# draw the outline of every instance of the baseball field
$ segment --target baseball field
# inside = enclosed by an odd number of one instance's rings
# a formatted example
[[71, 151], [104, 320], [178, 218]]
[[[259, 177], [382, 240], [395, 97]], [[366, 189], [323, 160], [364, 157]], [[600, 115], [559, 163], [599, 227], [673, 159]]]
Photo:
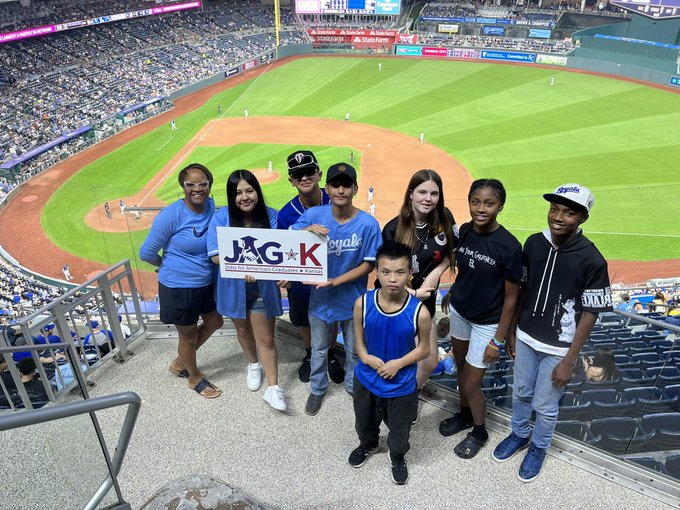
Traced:
[[[564, 183], [577, 182], [591, 187], [596, 203], [584, 230], [610, 261], [629, 261], [656, 272], [667, 267], [680, 275], [680, 225], [673, 215], [680, 188], [679, 156], [680, 94], [643, 84], [558, 69], [458, 61], [325, 57], [286, 60], [230, 87], [228, 80], [202, 104], [183, 114], [171, 112], [147, 126], [149, 130], [79, 169], [71, 167], [69, 179], [44, 175], [42, 187], [51, 187], [51, 196], [40, 209], [41, 228], [55, 247], [75, 260], [86, 260], [108, 265], [127, 257], [136, 260], [138, 247], [146, 236], [153, 213], [143, 213], [140, 222], [118, 210], [118, 199], [143, 207], [158, 206], [178, 199], [177, 172], [187, 162], [201, 162], [215, 173], [213, 194], [219, 206], [226, 202], [224, 188], [228, 174], [239, 167], [258, 171], [269, 206], [280, 208], [294, 193], [286, 177], [286, 155], [298, 148], [313, 148], [324, 168], [335, 162], [353, 160], [361, 175], [357, 205], [367, 209], [366, 188], [375, 186], [376, 215], [382, 223], [397, 214], [410, 173], [421, 168], [434, 168], [443, 176], [447, 204], [460, 224], [467, 220], [465, 198], [472, 178], [499, 178], [508, 190], [508, 202], [499, 219], [521, 240], [546, 226], [546, 204], [541, 195]], [[625, 279], [626, 264], [613, 269], [614, 281]], [[115, 218], [106, 220], [102, 206], [108, 200]], [[170, 131], [170, 118], [174, 116], [178, 130]], [[65, 260], [51, 260], [57, 269]]]

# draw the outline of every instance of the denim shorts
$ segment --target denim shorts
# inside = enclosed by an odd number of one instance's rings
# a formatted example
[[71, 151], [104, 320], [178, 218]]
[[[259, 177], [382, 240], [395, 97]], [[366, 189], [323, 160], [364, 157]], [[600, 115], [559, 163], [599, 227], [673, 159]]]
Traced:
[[466, 358], [466, 362], [473, 367], [485, 369], [490, 365], [484, 363], [483, 358], [484, 353], [489, 342], [495, 335], [499, 324], [488, 324], [482, 325], [471, 322], [462, 317], [452, 305], [450, 319], [450, 333], [452, 337], [458, 340], [469, 342]]
[[263, 299], [260, 293], [259, 287], [256, 281], [252, 283], [246, 283], [246, 293], [245, 297], [246, 301], [246, 313], [266, 313], [266, 307]]

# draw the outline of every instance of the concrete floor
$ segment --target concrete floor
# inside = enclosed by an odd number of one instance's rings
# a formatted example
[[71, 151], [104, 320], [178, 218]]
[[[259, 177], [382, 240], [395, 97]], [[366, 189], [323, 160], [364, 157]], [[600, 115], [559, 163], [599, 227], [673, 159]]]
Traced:
[[[140, 508], [149, 498], [171, 480], [195, 474], [212, 476], [242, 491], [267, 507], [292, 509], [449, 508], [461, 505], [468, 509], [501, 507], [505, 509], [524, 508], [579, 509], [604, 505], [621, 508], [670, 508], [654, 500], [553, 457], [548, 457], [541, 476], [531, 484], [522, 484], [516, 477], [521, 457], [500, 465], [492, 460], [490, 451], [504, 436], [492, 431], [489, 443], [473, 460], [464, 461], [455, 456], [452, 449], [462, 437], [444, 438], [437, 431], [439, 422], [451, 413], [423, 402], [420, 420], [411, 432], [411, 450], [407, 455], [410, 479], [406, 486], [397, 486], [391, 481], [389, 463], [382, 435], [383, 453], [374, 455], [362, 469], [353, 469], [346, 460], [357, 444], [351, 398], [342, 387], [332, 384], [319, 415], [310, 418], [303, 412], [309, 388], [297, 379], [297, 369], [303, 351], [295, 338], [278, 339], [280, 383], [285, 390], [290, 409], [288, 415], [272, 410], [262, 399], [265, 386], [258, 392], [247, 391], [245, 383], [246, 360], [232, 333], [209, 340], [199, 353], [199, 364], [210, 380], [222, 389], [222, 396], [213, 400], [203, 399], [188, 388], [186, 381], [170, 374], [167, 368], [176, 351], [175, 337], [140, 339], [131, 346], [134, 356], [124, 364], [112, 363], [91, 375], [96, 384], [91, 397], [131, 390], [139, 394], [144, 402], [119, 480], [124, 498], [135, 508]], [[110, 445], [115, 444], [123, 414], [122, 409], [97, 413]]]

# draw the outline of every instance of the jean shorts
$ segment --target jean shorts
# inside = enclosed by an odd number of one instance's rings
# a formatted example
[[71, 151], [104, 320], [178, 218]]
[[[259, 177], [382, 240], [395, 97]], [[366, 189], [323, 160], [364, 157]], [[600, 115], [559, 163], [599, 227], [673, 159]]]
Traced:
[[246, 313], [266, 313], [266, 307], [263, 299], [260, 293], [259, 286], [257, 282], [246, 283], [245, 302], [246, 300]]
[[468, 364], [474, 367], [484, 369], [488, 368], [488, 364], [484, 363], [483, 356], [487, 346], [496, 333], [499, 324], [486, 324], [482, 325], [471, 322], [461, 316], [452, 305], [450, 317], [450, 333], [452, 337], [458, 340], [469, 342], [467, 354], [465, 359]]

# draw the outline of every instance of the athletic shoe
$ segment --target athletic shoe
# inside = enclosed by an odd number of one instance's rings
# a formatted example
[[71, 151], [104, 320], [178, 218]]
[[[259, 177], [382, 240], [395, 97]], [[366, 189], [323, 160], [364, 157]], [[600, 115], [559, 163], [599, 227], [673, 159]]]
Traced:
[[439, 361], [437, 365], [431, 375], [431, 377], [435, 377], [439, 376], [443, 373], [444, 369], [444, 361]]
[[329, 356], [328, 369], [328, 373], [330, 378], [334, 383], [339, 384], [343, 383], [345, 379], [345, 370], [335, 357], [336, 356]]
[[366, 462], [370, 456], [379, 451], [379, 444], [374, 447], [370, 448], [360, 445], [350, 454], [349, 459], [349, 464], [355, 468], [361, 468]]
[[262, 380], [262, 369], [261, 364], [259, 361], [255, 363], [249, 363], [247, 370], [247, 389], [251, 391], [258, 391], [260, 388]]
[[511, 434], [504, 439], [497, 445], [492, 454], [493, 459], [499, 462], [504, 462], [512, 458], [515, 454], [529, 446], [531, 437], [523, 438], [511, 432]]
[[539, 476], [546, 454], [547, 450], [538, 448], [531, 444], [524, 459], [521, 464], [519, 469], [518, 476], [519, 480], [528, 484]]
[[287, 405], [285, 401], [283, 391], [281, 387], [277, 385], [269, 386], [265, 391], [263, 398], [271, 407], [279, 411], [283, 412], [287, 411]]
[[311, 416], [316, 415], [319, 411], [325, 394], [321, 395], [310, 394], [306, 403], [305, 409], [305, 413]]
[[302, 363], [299, 368], [298, 371], [299, 380], [304, 383], [308, 383], [310, 379], [311, 368], [310, 361], [309, 357], [305, 356], [302, 361]]
[[471, 421], [466, 421], [461, 418], [459, 413], [453, 414], [453, 416], [442, 421], [439, 426], [439, 430], [440, 434], [446, 437], [451, 436], [458, 433], [462, 431], [473, 427], [474, 423]]
[[395, 484], [402, 485], [406, 484], [408, 480], [408, 471], [404, 456], [393, 456], [391, 452], [389, 452], [389, 458], [391, 463], [392, 473], [392, 479]]

